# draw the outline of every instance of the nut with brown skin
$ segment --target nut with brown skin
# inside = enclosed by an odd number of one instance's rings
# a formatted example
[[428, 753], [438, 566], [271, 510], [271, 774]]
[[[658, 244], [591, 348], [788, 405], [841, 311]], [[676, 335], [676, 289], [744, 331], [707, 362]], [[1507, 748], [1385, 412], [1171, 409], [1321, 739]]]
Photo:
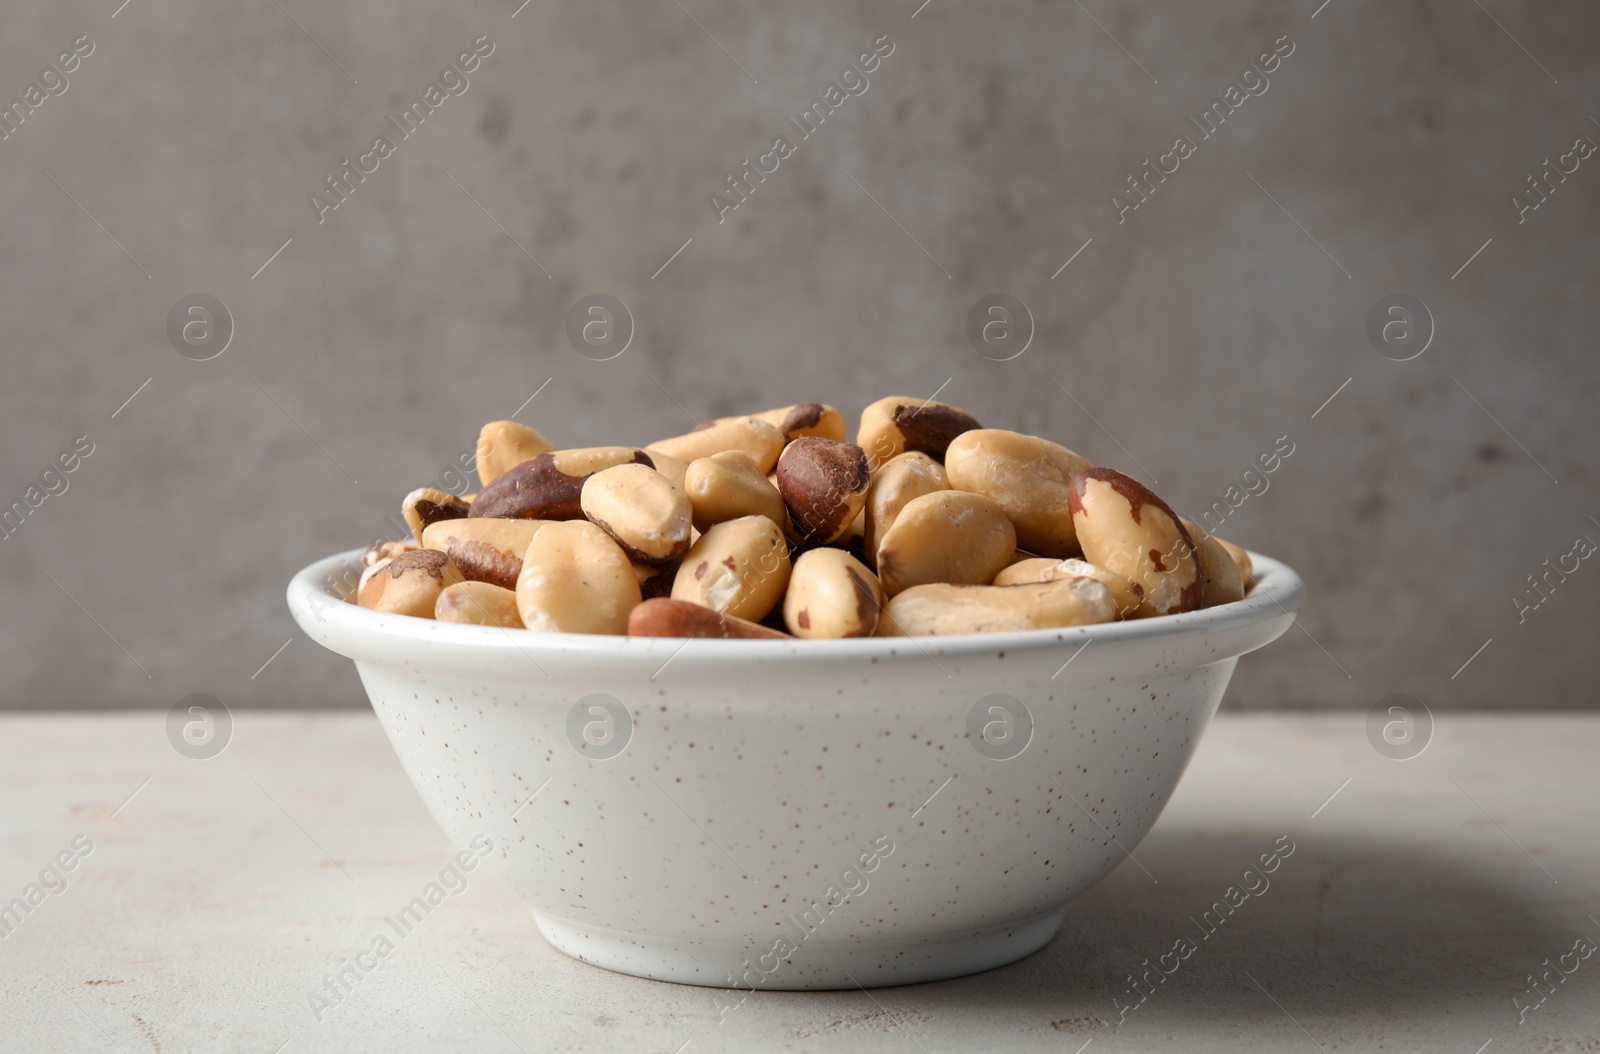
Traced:
[[873, 572], [844, 550], [824, 547], [803, 552], [795, 561], [783, 605], [784, 621], [790, 632], [799, 637], [811, 639], [834, 639], [873, 636], [884, 602], [882, 587]]
[[973, 416], [955, 406], [911, 397], [892, 396], [874, 402], [863, 411], [857, 435], [857, 444], [863, 449], [874, 469], [907, 450], [924, 453], [936, 460], [943, 461], [948, 445], [961, 433], [983, 427]]
[[1197, 610], [1203, 603], [1203, 580], [1195, 544], [1172, 509], [1136, 480], [1112, 469], [1094, 468], [1075, 473], [1071, 483], [1070, 508], [1085, 559], [1090, 563], [1128, 577], [1143, 588], [1146, 597], [1138, 612], [1141, 617]]
[[668, 598], [646, 599], [632, 610], [628, 622], [628, 635], [634, 637], [706, 638], [714, 639], [793, 639], [788, 635], [751, 621], [717, 612], [692, 602]]
[[483, 488], [471, 506], [469, 516], [524, 519], [565, 520], [582, 518], [581, 495], [584, 482], [591, 475], [620, 464], [637, 463], [653, 468], [654, 463], [644, 451], [629, 447], [596, 447], [572, 449], [543, 453], [512, 468]]
[[791, 570], [787, 544], [781, 529], [766, 516], [747, 516], [714, 525], [686, 553], [675, 578], [671, 596], [750, 621], [761, 621], [777, 604], [787, 587]]
[[434, 616], [437, 621], [464, 624], [521, 629], [523, 625], [517, 607], [515, 593], [511, 590], [482, 581], [465, 581], [446, 587], [439, 595], [435, 603]]
[[1078, 555], [1079, 549], [1069, 505], [1070, 480], [1075, 473], [1091, 467], [1090, 462], [1063, 446], [1041, 438], [999, 429], [972, 429], [951, 440], [943, 461], [952, 488], [988, 496], [1004, 509], [1016, 528], [1018, 546], [1041, 556], [1061, 558]]
[[460, 498], [445, 491], [432, 488], [419, 488], [406, 495], [402, 502], [401, 511], [406, 524], [413, 532], [416, 542], [421, 546], [424, 529], [434, 523], [469, 516], [469, 505]]
[[522, 567], [522, 556], [539, 530], [555, 521], [496, 518], [483, 517], [444, 521], [428, 526], [423, 533], [424, 547], [448, 553], [467, 580], [484, 582], [513, 590]]
[[797, 539], [807, 544], [826, 544], [843, 536], [865, 504], [871, 473], [865, 456], [860, 448], [852, 444], [816, 437], [802, 437], [787, 445], [777, 463], [777, 484]]
[[691, 514], [689, 498], [664, 475], [645, 465], [624, 464], [600, 471], [586, 479], [581, 492], [581, 504], [585, 517], [612, 537], [634, 563], [663, 564], [679, 558], [690, 546]]
[[419, 549], [397, 555], [379, 568], [375, 567], [358, 594], [360, 606], [381, 612], [433, 619], [437, 598], [445, 587], [464, 581], [461, 572], [447, 554], [432, 549]]
[[1116, 607], [1109, 590], [1100, 582], [1085, 578], [1070, 578], [1005, 586], [936, 583], [911, 587], [890, 600], [878, 629], [878, 636], [906, 636], [1006, 632], [1096, 624], [1113, 621]]
[[841, 441], [847, 439], [843, 415], [835, 407], [818, 403], [804, 403], [766, 411], [753, 415], [779, 428], [786, 443], [803, 436], [816, 436]]
[[925, 454], [918, 452], [907, 452], [894, 457], [877, 469], [871, 481], [865, 506], [864, 535], [864, 549], [869, 554], [869, 561], [875, 563], [877, 551], [884, 535], [900, 512], [911, 500], [928, 494], [950, 489], [950, 482], [943, 466]]
[[672, 561], [662, 565], [651, 565], [632, 563], [635, 577], [640, 587], [642, 599], [646, 601], [670, 596], [671, 592], [681, 561]]
[[541, 454], [553, 451], [557, 448], [540, 433], [515, 421], [503, 420], [486, 423], [480, 431], [476, 448], [476, 469], [482, 486], [486, 487], [510, 469]]
[[583, 519], [549, 524], [538, 532], [525, 553], [515, 592], [520, 616], [525, 627], [535, 631], [599, 634], [625, 634], [629, 612], [641, 601], [640, 587], [626, 555], [604, 531]]
[[786, 523], [786, 513], [782, 497], [751, 456], [741, 450], [719, 452], [691, 463], [686, 470], [684, 488], [692, 507], [694, 527], [704, 532], [717, 523], [747, 515], [765, 515], [781, 527]]
[[404, 552], [411, 551], [422, 547], [413, 542], [405, 541], [379, 541], [373, 543], [363, 554], [361, 560], [363, 568], [370, 568], [380, 561], [389, 559]]
[[1208, 608], [1243, 599], [1246, 592], [1245, 582], [1231, 553], [1221, 540], [1209, 534], [1187, 519], [1181, 521], [1195, 543], [1203, 581], [1203, 607]]
[[1009, 563], [1016, 548], [1015, 528], [1000, 506], [984, 496], [954, 490], [929, 493], [907, 503], [882, 538], [877, 553], [878, 574], [887, 595], [893, 596], [913, 586], [935, 583], [988, 584]]
[[755, 460], [763, 472], [770, 472], [784, 446], [784, 436], [777, 426], [753, 416], [715, 418], [689, 433], [649, 444], [647, 451], [659, 451], [686, 463], [726, 450], [743, 450]]

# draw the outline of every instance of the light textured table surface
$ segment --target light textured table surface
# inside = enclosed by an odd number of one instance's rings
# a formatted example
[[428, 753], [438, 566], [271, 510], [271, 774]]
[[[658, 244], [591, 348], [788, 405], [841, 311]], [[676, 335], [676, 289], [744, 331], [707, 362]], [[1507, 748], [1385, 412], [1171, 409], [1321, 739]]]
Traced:
[[[1420, 758], [1389, 761], [1368, 743], [1363, 714], [1223, 716], [1214, 723], [1168, 809], [1129, 863], [1071, 905], [1063, 931], [1043, 952], [1010, 967], [962, 980], [870, 992], [758, 993], [720, 1020], [711, 991], [619, 976], [567, 959], [544, 944], [523, 901], [478, 872], [337, 1002], [314, 1013], [312, 995], [447, 864], [451, 850], [420, 805], [371, 714], [317, 714], [237, 713], [227, 750], [206, 762], [184, 759], [167, 742], [163, 714], [4, 717], [0, 723], [0, 900], [19, 896], [61, 852], [74, 867], [0, 942], [0, 1048], [9, 1051], [662, 1051], [978, 1051], [1310, 1050], [1573, 1051], [1600, 1049], [1600, 957], [1572, 950], [1600, 948], [1600, 716], [1443, 716]], [[1211, 935], [1196, 922], [1283, 835], [1296, 847]], [[1187, 936], [1197, 948], [1142, 1000], [1127, 980]]]

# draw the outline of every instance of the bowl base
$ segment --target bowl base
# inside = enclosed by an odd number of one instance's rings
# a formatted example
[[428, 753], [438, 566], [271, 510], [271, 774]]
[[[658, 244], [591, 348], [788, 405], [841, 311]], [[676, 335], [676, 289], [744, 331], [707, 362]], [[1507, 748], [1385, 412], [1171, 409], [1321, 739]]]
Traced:
[[[552, 946], [572, 958], [616, 972], [656, 980], [732, 990], [822, 990], [872, 988], [950, 979], [1009, 965], [1045, 947], [1058, 931], [1066, 911], [1062, 907], [1020, 920], [945, 937], [875, 943], [861, 940], [833, 941], [801, 938], [791, 945], [786, 959], [770, 950], [759, 956], [749, 945], [625, 933], [581, 924], [534, 912], [539, 931]], [[718, 1001], [725, 1013], [742, 999], [731, 996]]]

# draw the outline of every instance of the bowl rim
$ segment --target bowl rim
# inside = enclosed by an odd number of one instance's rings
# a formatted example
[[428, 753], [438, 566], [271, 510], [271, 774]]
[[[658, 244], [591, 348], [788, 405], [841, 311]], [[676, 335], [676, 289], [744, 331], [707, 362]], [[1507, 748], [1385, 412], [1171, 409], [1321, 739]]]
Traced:
[[1306, 599], [1303, 579], [1287, 564], [1251, 550], [1255, 586], [1239, 601], [1186, 613], [1073, 627], [941, 636], [900, 636], [829, 640], [630, 637], [621, 635], [556, 633], [448, 623], [411, 616], [380, 613], [356, 605], [323, 585], [341, 572], [349, 575], [359, 567], [363, 546], [322, 558], [297, 571], [288, 584], [287, 601], [294, 618], [316, 640], [330, 646], [329, 631], [345, 638], [352, 634], [373, 640], [494, 652], [555, 653], [577, 656], [649, 656], [694, 639], [699, 655], [756, 659], [812, 657], [819, 661], [834, 661], [920, 650], [944, 656], [976, 655], [1004, 651], [1024, 652], [1090, 640], [1104, 643], [1151, 644], [1183, 638], [1220, 635], [1281, 619], [1292, 622]]

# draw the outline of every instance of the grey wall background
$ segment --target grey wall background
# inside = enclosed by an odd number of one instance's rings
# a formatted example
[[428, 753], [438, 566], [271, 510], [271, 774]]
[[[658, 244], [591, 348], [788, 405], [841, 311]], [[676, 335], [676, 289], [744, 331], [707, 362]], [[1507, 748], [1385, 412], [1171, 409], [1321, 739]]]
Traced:
[[[940, 395], [994, 425], [1041, 433], [1144, 478], [1181, 510], [1204, 509], [1284, 434], [1296, 451], [1221, 532], [1292, 562], [1313, 589], [1303, 628], [1240, 665], [1230, 706], [1366, 706], [1390, 692], [1412, 692], [1433, 708], [1593, 706], [1600, 561], [1591, 558], [1520, 624], [1512, 596], [1583, 534], [1600, 541], [1595, 407], [1600, 156], [1585, 161], [1520, 222], [1511, 196], [1582, 135], [1600, 143], [1600, 7], [1566, 2], [1006, 3], [627, 2], [426, 4], [79, 0], [9, 5], [0, 39], [0, 100], [15, 95], [84, 33], [95, 50], [0, 148], [0, 307], [6, 329], [0, 402], [0, 505], [10, 505], [82, 434], [95, 450], [1, 547], [0, 706], [162, 706], [198, 690], [234, 706], [364, 705], [352, 667], [299, 636], [281, 600], [286, 578], [314, 557], [371, 540], [409, 488], [436, 479], [487, 418], [519, 417], [569, 445], [651, 441], [716, 414], [818, 398], [855, 412], [880, 394]], [[853, 97], [719, 225], [709, 196], [847, 66], [886, 33], [896, 49]], [[452, 97], [321, 224], [307, 197], [483, 33], [495, 49]], [[594, 291], [621, 297], [637, 322], [632, 346], [608, 363], [580, 357], [563, 337], [567, 307]], [[1021, 297], [1037, 322], [1032, 346], [1012, 362], [989, 362], [964, 339], [967, 309], [994, 291]], [[1379, 356], [1364, 333], [1369, 307], [1393, 292], [1421, 297], [1437, 324], [1428, 351], [1405, 363]], [[221, 298], [237, 330], [226, 352], [205, 363], [180, 357], [164, 335], [169, 307], [194, 292]], [[1295, 44], [1266, 89], [1204, 141], [1186, 123], [1283, 35]], [[1123, 223], [1111, 199], [1128, 176], [1187, 132], [1198, 149]]]

